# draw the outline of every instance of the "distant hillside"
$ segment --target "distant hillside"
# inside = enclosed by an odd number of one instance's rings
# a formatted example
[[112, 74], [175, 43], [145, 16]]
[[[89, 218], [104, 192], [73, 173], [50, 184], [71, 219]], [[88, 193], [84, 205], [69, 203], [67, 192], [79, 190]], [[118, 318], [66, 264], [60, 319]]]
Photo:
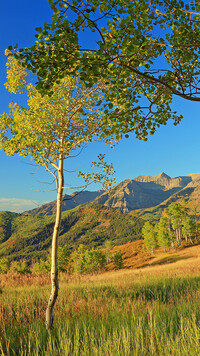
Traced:
[[[84, 204], [94, 200], [97, 197], [102, 194], [103, 190], [98, 190], [100, 191], [89, 191], [75, 192], [70, 195], [64, 195], [63, 200], [62, 210], [64, 211], [73, 209], [74, 208], [81, 204]], [[26, 211], [22, 214], [35, 216], [37, 215], [39, 216], [46, 215], [51, 215], [56, 213], [56, 199], [55, 201], [45, 204], [37, 208], [27, 211]]]
[[[200, 174], [191, 174], [174, 178], [169, 177], [166, 173], [162, 173], [156, 176], [140, 176], [134, 179], [128, 179], [116, 185], [108, 192], [99, 191], [93, 192], [86, 191], [76, 195], [76, 192], [69, 196], [65, 195], [63, 203], [63, 211], [71, 209], [81, 204], [90, 202], [118, 209], [123, 212], [129, 212], [141, 209], [152, 209], [154, 206], [157, 209], [162, 209], [173, 201], [187, 200], [191, 209], [196, 209], [198, 215], [200, 212]], [[23, 213], [27, 215], [50, 215], [55, 213], [56, 207], [56, 201], [42, 206], [39, 208]]]
[[[85, 204], [71, 210], [63, 213], [59, 241], [59, 246], [65, 246], [69, 253], [80, 244], [85, 244], [89, 248], [102, 246], [105, 240], [111, 240], [116, 244], [121, 244], [130, 241], [141, 239], [141, 230], [144, 222], [141, 219], [133, 217], [128, 214], [125, 215], [120, 212], [108, 207], [94, 204], [95, 205]], [[0, 253], [0, 258], [7, 255], [11, 260], [16, 259], [25, 259], [29, 261], [33, 261], [39, 258], [46, 258], [51, 244], [52, 235], [55, 216], [29, 216], [4, 212], [1, 212], [0, 229], [3, 233], [1, 234]]]

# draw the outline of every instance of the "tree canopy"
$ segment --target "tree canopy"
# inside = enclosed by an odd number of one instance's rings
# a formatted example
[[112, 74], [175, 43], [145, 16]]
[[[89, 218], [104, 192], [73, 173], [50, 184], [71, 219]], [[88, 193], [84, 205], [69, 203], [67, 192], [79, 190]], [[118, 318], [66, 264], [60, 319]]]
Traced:
[[156, 237], [156, 233], [154, 225], [153, 225], [148, 221], [146, 221], [142, 229], [142, 235], [143, 233], [144, 241], [145, 245], [148, 250], [151, 250], [152, 254], [154, 253], [154, 249], [157, 245]]
[[200, 101], [200, 63], [199, 59], [200, 51], [200, 6], [198, 2], [193, 2], [177, 0], [135, 0], [134, 3], [128, 0], [110, 1], [98, 0], [84, 1], [48, 0], [53, 11], [52, 22], [36, 29], [36, 41], [34, 45], [20, 50], [15, 49], [15, 56], [22, 61], [24, 66], [37, 75], [38, 81], [37, 88], [43, 93], [50, 91], [54, 82], [59, 81], [67, 75], [75, 76], [79, 73], [81, 80], [89, 87], [103, 78], [107, 81], [107, 85], [103, 90], [106, 101], [105, 107], [111, 106], [115, 103], [123, 103], [123, 115], [117, 116], [117, 109], [113, 110], [113, 119], [117, 122], [115, 130], [125, 132], [134, 131], [138, 138], [146, 140], [149, 133], [153, 134], [160, 125], [166, 124], [169, 119], [173, 119], [176, 125], [182, 117], [172, 110], [172, 99], [174, 95], [190, 101]]
[[142, 230], [144, 241], [146, 248], [150, 250], [154, 247], [158, 246], [163, 247], [166, 253], [167, 247], [171, 245], [172, 247], [181, 245], [183, 241], [188, 245], [188, 242], [192, 244], [195, 242], [199, 242], [199, 225], [196, 220], [194, 221], [191, 216], [188, 215], [188, 207], [184, 201], [180, 203], [175, 202], [171, 203], [167, 208], [163, 210], [161, 218], [157, 224], [153, 225], [147, 220], [144, 225]]
[[[109, 138], [101, 131], [101, 127], [106, 125], [105, 120], [105, 116], [102, 110], [97, 110], [97, 105], [98, 101], [103, 101], [101, 90], [104, 84], [100, 82], [92, 87], [88, 88], [79, 79], [68, 76], [62, 79], [59, 83], [55, 83], [52, 88], [52, 96], [42, 95], [32, 83], [26, 83], [27, 72], [15, 58], [9, 58], [7, 65], [8, 69], [8, 78], [6, 86], [9, 91], [16, 93], [21, 92], [25, 92], [28, 98], [26, 107], [18, 106], [16, 102], [11, 102], [9, 106], [9, 112], [1, 114], [0, 128], [1, 132], [0, 139], [0, 148], [4, 150], [7, 155], [11, 155], [18, 154], [24, 157], [28, 155], [37, 163], [44, 166], [49, 172], [51, 165], [53, 170], [58, 168], [57, 163], [61, 154], [63, 155], [63, 159], [67, 159], [73, 151], [94, 139], [104, 141], [112, 145], [114, 139], [112, 135], [112, 130], [111, 123], [107, 123], [107, 130], [110, 133]], [[101, 155], [99, 165], [103, 164], [103, 155]], [[112, 167], [107, 165], [104, 170], [110, 169]], [[91, 175], [87, 175], [85, 179], [91, 178]]]

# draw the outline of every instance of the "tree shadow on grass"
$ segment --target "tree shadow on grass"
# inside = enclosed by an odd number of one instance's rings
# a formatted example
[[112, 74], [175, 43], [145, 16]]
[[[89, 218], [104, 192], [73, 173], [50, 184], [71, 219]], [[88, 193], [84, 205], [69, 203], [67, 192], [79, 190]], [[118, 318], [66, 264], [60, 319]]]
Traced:
[[167, 256], [153, 262], [149, 264], [145, 264], [145, 266], [149, 266], [149, 265], [153, 266], [157, 265], [168, 264], [176, 262], [182, 260], [190, 259], [193, 256], [187, 256], [183, 257], [185, 256], [169, 255], [171, 256]]
[[182, 256], [172, 255], [163, 257], [154, 261], [152, 261], [156, 256], [154, 257], [153, 255], [146, 260], [146, 261], [136, 267], [139, 268], [145, 268], [147, 267], [161, 265], [174, 263], [178, 261], [183, 260], [189, 259], [193, 256]]

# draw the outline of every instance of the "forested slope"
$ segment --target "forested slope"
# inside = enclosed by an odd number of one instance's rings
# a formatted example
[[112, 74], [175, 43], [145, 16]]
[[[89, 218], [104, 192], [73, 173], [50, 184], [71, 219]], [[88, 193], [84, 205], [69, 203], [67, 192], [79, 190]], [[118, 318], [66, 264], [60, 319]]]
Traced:
[[[71, 252], [81, 244], [85, 244], [89, 248], [102, 246], [106, 240], [112, 240], [116, 245], [124, 243], [128, 241], [134, 241], [142, 237], [141, 233], [143, 222], [140, 218], [134, 217], [128, 214], [124, 214], [117, 210], [99, 205], [95, 204], [85, 204], [63, 213], [59, 241], [60, 246], [65, 247], [67, 251]], [[0, 257], [7, 256], [11, 260], [25, 259], [30, 262], [38, 260], [40, 258], [46, 258], [50, 249], [55, 215], [47, 216], [28, 216], [6, 212], [1, 212], [1, 216], [0, 229], [1, 233], [0, 237], [1, 241], [0, 246]]]

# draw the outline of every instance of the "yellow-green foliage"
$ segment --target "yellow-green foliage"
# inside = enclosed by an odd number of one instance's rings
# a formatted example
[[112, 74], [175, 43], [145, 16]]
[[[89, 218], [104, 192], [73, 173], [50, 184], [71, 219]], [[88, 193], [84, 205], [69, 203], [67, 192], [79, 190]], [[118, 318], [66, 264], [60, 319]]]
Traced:
[[19, 65], [19, 61], [15, 59], [16, 58], [10, 56], [10, 54], [9, 50], [6, 50], [5, 53], [6, 56], [8, 56], [8, 60], [6, 64], [7, 70], [7, 82], [5, 85], [5, 86], [11, 93], [15, 93], [15, 94], [19, 92], [23, 92], [24, 88], [26, 84], [26, 78], [28, 73], [27, 72], [25, 68], [20, 64]]
[[9, 262], [8, 258], [4, 257], [3, 256], [0, 260], [0, 273], [7, 273], [7, 272], [9, 268]]

